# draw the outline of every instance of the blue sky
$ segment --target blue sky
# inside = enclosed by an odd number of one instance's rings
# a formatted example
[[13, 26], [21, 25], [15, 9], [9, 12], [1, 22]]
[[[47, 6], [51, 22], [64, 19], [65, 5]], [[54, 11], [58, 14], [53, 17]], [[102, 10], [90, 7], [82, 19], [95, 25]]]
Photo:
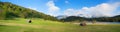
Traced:
[[77, 16], [78, 16], [78, 15], [82, 17], [91, 17], [95, 16], [96, 17], [108, 16], [112, 17], [111, 16], [119, 15], [120, 13], [120, 3], [119, 5], [120, 1], [120, 0], [0, 0], [1, 1], [6, 2], [10, 2], [14, 4], [18, 4], [17, 5], [32, 9], [36, 10], [40, 12], [42, 12], [49, 15], [56, 16], [61, 15], [74, 16], [72, 15]]

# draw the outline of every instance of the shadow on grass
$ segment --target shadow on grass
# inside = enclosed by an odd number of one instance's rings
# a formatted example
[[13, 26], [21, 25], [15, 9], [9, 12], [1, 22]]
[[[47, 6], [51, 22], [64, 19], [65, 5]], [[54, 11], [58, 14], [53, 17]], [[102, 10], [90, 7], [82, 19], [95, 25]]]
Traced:
[[6, 20], [15, 20], [15, 18], [5, 18], [7, 19], [3, 19]]
[[0, 25], [1, 26], [7, 26], [5, 25]]
[[7, 26], [5, 25], [0, 25], [1, 26]]

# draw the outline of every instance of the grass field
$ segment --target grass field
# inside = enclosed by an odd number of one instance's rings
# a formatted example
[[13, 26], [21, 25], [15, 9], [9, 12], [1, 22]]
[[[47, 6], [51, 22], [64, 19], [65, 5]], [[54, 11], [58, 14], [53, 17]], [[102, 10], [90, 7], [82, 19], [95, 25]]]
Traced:
[[76, 24], [65, 23], [54, 21], [45, 20], [41, 19], [32, 19], [33, 22], [32, 23], [28, 23], [27, 20], [29, 19], [18, 18], [17, 19], [9, 20], [0, 20], [0, 32], [119, 32], [120, 30], [120, 24], [116, 24], [110, 25], [112, 24], [108, 25], [96, 25], [98, 24], [93, 25], [81, 26], [80, 26]]

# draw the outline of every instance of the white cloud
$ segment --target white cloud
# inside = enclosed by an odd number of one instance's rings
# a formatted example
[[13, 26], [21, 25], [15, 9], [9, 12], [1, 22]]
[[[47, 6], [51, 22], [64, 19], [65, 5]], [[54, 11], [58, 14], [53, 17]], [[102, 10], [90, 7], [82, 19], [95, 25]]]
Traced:
[[64, 14], [65, 12], [65, 15], [70, 16], [74, 15], [75, 11], [74, 9], [69, 9], [65, 10]]
[[70, 1], [65, 1], [66, 4], [70, 3], [68, 2]]
[[59, 13], [60, 8], [56, 6], [55, 5], [54, 1], [48, 1], [46, 4], [48, 8], [47, 11], [48, 9], [47, 14], [48, 14], [52, 16], [58, 16], [58, 11]]
[[92, 7], [87, 8], [89, 7], [84, 7], [81, 9], [76, 10], [74, 9], [69, 9], [65, 10], [64, 14], [65, 12], [65, 15], [71, 16], [69, 15], [73, 15], [78, 16], [78, 15], [82, 17], [103, 17], [104, 16], [109, 17], [117, 15], [114, 13], [116, 10], [120, 5], [120, 3], [111, 3], [113, 4], [107, 3], [103, 3], [96, 6]]
[[48, 1], [46, 5], [48, 6], [48, 10], [51, 11], [55, 12], [53, 11], [59, 11], [60, 8], [56, 6], [55, 5], [53, 1], [49, 1], [49, 3]]

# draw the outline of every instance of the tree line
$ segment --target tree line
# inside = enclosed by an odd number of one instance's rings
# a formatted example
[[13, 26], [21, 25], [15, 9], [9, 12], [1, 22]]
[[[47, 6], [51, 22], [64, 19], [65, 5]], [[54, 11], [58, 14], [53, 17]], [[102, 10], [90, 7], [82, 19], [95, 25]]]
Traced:
[[77, 21], [79, 22], [84, 21], [93, 21], [106, 22], [120, 22], [120, 15], [116, 15], [118, 16], [110, 17], [98, 17], [88, 18], [76, 16], [70, 16], [59, 20], [66, 22], [70, 22]]

